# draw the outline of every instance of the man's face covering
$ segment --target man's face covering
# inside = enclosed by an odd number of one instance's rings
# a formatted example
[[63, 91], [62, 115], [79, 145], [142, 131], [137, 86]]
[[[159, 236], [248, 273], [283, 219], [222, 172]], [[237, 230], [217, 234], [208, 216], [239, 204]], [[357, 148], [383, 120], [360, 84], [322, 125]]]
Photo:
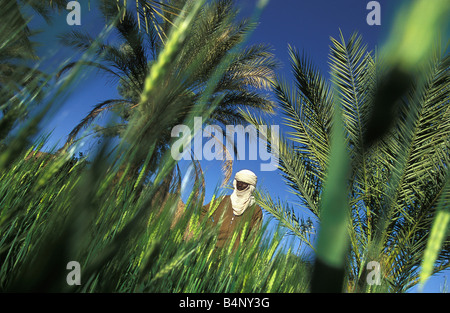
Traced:
[[247, 170], [243, 170], [236, 173], [235, 178], [233, 182], [234, 190], [231, 196], [232, 207], [234, 215], [242, 215], [246, 209], [254, 203], [253, 193], [255, 189], [257, 181], [257, 176], [251, 171]]

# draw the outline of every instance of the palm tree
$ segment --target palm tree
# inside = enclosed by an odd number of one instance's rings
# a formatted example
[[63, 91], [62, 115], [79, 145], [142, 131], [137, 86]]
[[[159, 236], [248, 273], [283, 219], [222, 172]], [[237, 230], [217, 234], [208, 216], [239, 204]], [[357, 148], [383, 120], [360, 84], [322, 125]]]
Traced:
[[[382, 139], [368, 146], [366, 130], [372, 115], [375, 91], [385, 87], [382, 62], [363, 45], [362, 38], [355, 34], [346, 42], [342, 34], [339, 40], [332, 38], [330, 57], [331, 74], [336, 89], [331, 89], [330, 85], [306, 57], [300, 55], [294, 48], [290, 48], [292, 70], [296, 85], [292, 89], [279, 79], [273, 88], [284, 115], [285, 125], [291, 129], [289, 138], [281, 138], [279, 147], [280, 169], [292, 192], [297, 195], [302, 205], [311, 211], [319, 222], [322, 218], [320, 205], [329, 163], [333, 101], [339, 101], [341, 106], [347, 150], [352, 164], [349, 186], [350, 225], [349, 229], [350, 251], [347, 256], [347, 266], [349, 289], [353, 291], [366, 291], [366, 267], [369, 261], [377, 261], [381, 265], [384, 281], [391, 291], [399, 292], [407, 290], [418, 282], [419, 270], [439, 198], [450, 193], [445, 183], [450, 163], [450, 155], [449, 56], [438, 47], [423, 74], [422, 80], [413, 81], [414, 88], [396, 105], [396, 111], [384, 111], [386, 121], [386, 114], [394, 114], [393, 125]], [[450, 241], [448, 236], [433, 268], [435, 273], [449, 267]], [[259, 199], [261, 206], [280, 215], [285, 208], [278, 204], [275, 209], [270, 198], [266, 196]], [[246, 114], [246, 118], [254, 125], [264, 122], [253, 114]], [[298, 225], [288, 225], [291, 229], [295, 229]], [[289, 222], [298, 224], [298, 219]]]
[[[118, 83], [119, 99], [110, 99], [96, 105], [82, 121], [71, 132], [63, 149], [71, 145], [80, 130], [91, 124], [101, 112], [112, 110], [121, 116], [123, 123], [99, 130], [114, 135], [121, 135], [135, 112], [139, 112], [143, 124], [152, 120], [157, 123], [147, 127], [153, 132], [158, 132], [158, 142], [154, 150], [152, 164], [149, 168], [151, 172], [169, 146], [173, 126], [182, 123], [204, 94], [208, 80], [221, 65], [221, 61], [229, 54], [233, 54], [232, 60], [218, 80], [209, 101], [212, 108], [212, 103], [219, 102], [205, 122], [215, 122], [223, 125], [241, 123], [247, 123], [238, 111], [239, 106], [267, 112], [273, 112], [273, 103], [262, 91], [269, 88], [274, 75], [276, 63], [267, 45], [253, 45], [243, 49], [235, 50], [243, 41], [246, 35], [255, 25], [247, 20], [236, 21], [237, 12], [231, 0], [213, 1], [203, 6], [195, 20], [193, 21], [176, 57], [172, 60], [170, 68], [162, 85], [162, 89], [166, 90], [166, 97], [164, 101], [155, 98], [142, 103], [140, 101], [146, 77], [151, 73], [151, 69], [160, 52], [164, 48], [166, 40], [177, 17], [182, 17], [188, 14], [193, 1], [179, 0], [162, 5], [153, 1], [141, 1], [136, 14], [128, 10], [122, 13], [115, 27], [120, 39], [118, 44], [99, 43], [96, 53], [98, 60], [87, 64], [98, 68], [115, 79]], [[74, 31], [63, 37], [63, 43], [86, 52], [96, 40], [87, 33]], [[109, 20], [117, 15], [117, 7], [104, 2], [101, 7], [104, 17]], [[141, 156], [140, 161], [145, 157]]]

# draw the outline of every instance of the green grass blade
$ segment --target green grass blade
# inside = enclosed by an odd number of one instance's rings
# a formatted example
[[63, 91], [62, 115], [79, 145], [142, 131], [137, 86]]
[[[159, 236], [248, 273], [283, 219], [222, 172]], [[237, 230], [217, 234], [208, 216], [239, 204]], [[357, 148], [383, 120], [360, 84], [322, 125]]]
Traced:
[[425, 284], [433, 272], [435, 264], [443, 243], [446, 237], [449, 233], [450, 225], [450, 175], [448, 175], [447, 181], [442, 194], [436, 211], [437, 211], [428, 241], [422, 262], [422, 268], [420, 274], [420, 281], [419, 286], [420, 290], [423, 290]]

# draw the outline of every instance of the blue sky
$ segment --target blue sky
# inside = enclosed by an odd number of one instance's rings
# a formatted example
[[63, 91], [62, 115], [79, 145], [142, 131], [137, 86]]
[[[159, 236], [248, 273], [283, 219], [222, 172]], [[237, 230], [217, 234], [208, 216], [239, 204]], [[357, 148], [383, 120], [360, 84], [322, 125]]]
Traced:
[[[300, 52], [304, 51], [322, 72], [328, 78], [328, 59], [330, 36], [337, 38], [341, 29], [346, 39], [356, 30], [362, 35], [370, 50], [382, 45], [390, 25], [395, 9], [401, 1], [379, 0], [381, 7], [381, 26], [369, 26], [366, 22], [366, 17], [369, 12], [366, 8], [368, 0], [311, 0], [307, 1], [291, 0], [271, 0], [261, 16], [258, 25], [248, 43], [266, 43], [271, 45], [276, 56], [282, 65], [277, 74], [289, 80], [291, 78], [288, 51], [288, 44], [297, 48]], [[70, 131], [87, 113], [96, 104], [105, 100], [117, 97], [115, 85], [107, 81], [104, 76], [96, 74], [95, 71], [86, 74], [77, 89], [69, 96], [59, 103], [59, 109], [52, 120], [47, 120], [44, 125], [44, 132], [53, 131], [47, 146], [63, 142]], [[88, 10], [87, 1], [79, 1], [82, 5], [81, 26], [68, 26], [66, 22], [66, 11], [55, 17], [54, 23], [42, 34], [45, 44], [38, 48], [48, 66], [54, 65], [67, 56], [70, 51], [58, 45], [55, 37], [74, 28], [97, 34], [103, 25], [95, 8], [95, 0], [91, 0], [91, 11]], [[278, 171], [264, 172], [260, 170], [260, 161], [234, 161], [233, 175], [236, 171], [246, 168], [255, 172], [258, 177], [258, 185], [267, 190], [273, 197], [277, 197], [296, 206], [300, 214], [308, 217], [308, 211], [296, 205], [296, 199], [287, 189]], [[220, 161], [202, 161], [202, 166], [207, 184], [206, 199], [210, 199], [212, 194], [222, 178]], [[431, 280], [425, 287], [425, 292], [439, 292], [443, 281], [442, 274]], [[250, 15], [257, 0], [239, 0], [238, 2], [242, 9], [242, 15]], [[278, 117], [270, 120], [270, 125], [280, 125], [283, 121]]]

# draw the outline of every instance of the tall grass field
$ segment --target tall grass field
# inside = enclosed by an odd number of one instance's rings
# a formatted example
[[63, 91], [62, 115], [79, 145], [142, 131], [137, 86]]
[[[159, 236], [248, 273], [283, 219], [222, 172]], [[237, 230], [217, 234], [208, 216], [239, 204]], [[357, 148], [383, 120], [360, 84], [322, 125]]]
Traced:
[[[266, 46], [247, 43], [268, 1], [258, 1], [251, 16], [243, 20], [238, 13], [239, 2], [228, 0], [118, 1], [96, 0], [88, 5], [104, 17], [104, 27], [98, 35], [76, 29], [59, 38], [60, 45], [74, 54], [50, 71], [36, 54], [35, 30], [29, 27], [30, 15], [39, 15], [50, 23], [55, 12], [65, 12], [68, 1], [0, 0], [0, 235], [0, 292], [138, 293], [304, 293], [315, 292], [382, 293], [405, 292], [414, 286], [423, 287], [430, 277], [450, 267], [450, 120], [448, 39], [445, 35], [450, 9], [448, 1], [410, 1], [398, 11], [387, 41], [379, 51], [369, 51], [357, 32], [330, 39], [329, 67], [331, 79], [326, 79], [307, 55], [289, 45], [293, 81], [286, 81], [277, 75], [277, 60]], [[294, 216], [297, 208], [273, 197], [258, 187], [254, 197], [268, 219], [245, 240], [235, 235], [226, 247], [216, 247], [219, 225], [211, 226], [201, 215], [205, 203], [217, 204], [224, 194], [216, 190], [212, 197], [206, 197], [204, 170], [195, 158], [188, 160], [188, 170], [183, 172], [171, 149], [174, 142], [170, 130], [181, 123], [194, 130], [194, 118], [201, 117], [209, 124], [272, 125], [266, 114], [279, 114], [286, 130], [276, 142], [266, 133], [270, 152], [278, 151], [278, 173], [314, 220]], [[39, 135], [43, 125], [88, 74], [97, 71], [110, 75], [119, 97], [99, 103], [83, 118], [59, 147], [43, 151], [48, 137]], [[79, 151], [93, 132], [99, 143]], [[233, 162], [223, 161], [223, 168], [229, 183]], [[105, 112], [109, 118], [102, 124], [93, 124]], [[181, 145], [188, 145], [193, 137], [186, 136]]]

